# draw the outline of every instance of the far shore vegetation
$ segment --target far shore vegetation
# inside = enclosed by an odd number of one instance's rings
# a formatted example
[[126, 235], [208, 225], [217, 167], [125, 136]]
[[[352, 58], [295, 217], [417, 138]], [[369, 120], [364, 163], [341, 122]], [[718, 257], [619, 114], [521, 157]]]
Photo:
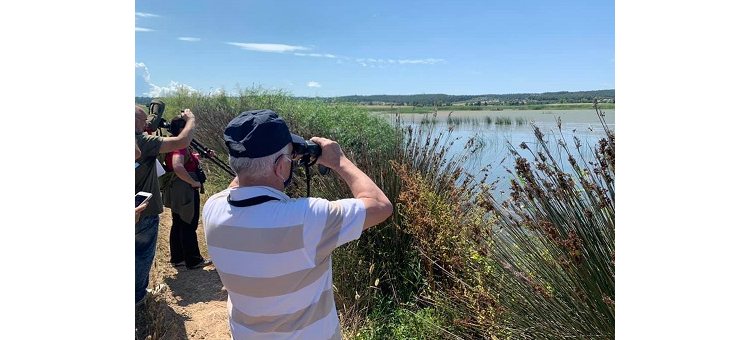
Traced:
[[[167, 104], [164, 118], [168, 120], [184, 108], [190, 108], [198, 121], [195, 138], [227, 159], [221, 133], [228, 122], [243, 110], [273, 109], [288, 122], [291, 130], [307, 139], [313, 136], [325, 136], [338, 141], [348, 156], [381, 187], [394, 205], [394, 214], [385, 222], [364, 232], [361, 238], [336, 249], [333, 255], [333, 277], [343, 339], [615, 339], [615, 135], [608, 127], [601, 109], [614, 108], [614, 89], [609, 97], [590, 97], [590, 102], [525, 104], [530, 108], [540, 105], [544, 111], [562, 108], [593, 109], [605, 133], [595, 145], [568, 144], [556, 135], [545, 135], [531, 122], [519, 121], [536, 135], [536, 147], [507, 143], [507, 153], [495, 157], [510, 160], [505, 170], [510, 174], [511, 190], [508, 200], [499, 201], [491, 195], [499, 180], [487, 176], [486, 168], [473, 174], [463, 168], [471, 154], [482, 150], [481, 137], [471, 138], [457, 155], [446, 152], [456, 140], [450, 128], [444, 130], [431, 123], [411, 125], [370, 112], [376, 104], [296, 98], [286, 92], [253, 88], [240, 91], [239, 95], [208, 94], [183, 90], [161, 99]], [[311, 179], [310, 195], [334, 200], [352, 195], [344, 182], [334, 174], [323, 176], [316, 173]], [[226, 187], [232, 178], [209, 162], [204, 162], [208, 178], [204, 200]], [[299, 168], [287, 193], [292, 197], [306, 197], [305, 171]], [[161, 324], [155, 316], [150, 339], [172, 339], [174, 324]], [[434, 104], [400, 106], [398, 113], [416, 109], [437, 113], [443, 106]], [[504, 105], [450, 106], [450, 110], [467, 110], [471, 107], [512, 109]], [[493, 117], [481, 120], [476, 124], [511, 124], [510, 118], [497, 120]], [[593, 155], [594, 159], [584, 159], [583, 154]], [[148, 107], [148, 101], [135, 101]]]
[[[594, 110], [594, 103], [561, 103], [559, 104], [541, 104], [519, 105], [494, 105], [490, 104], [472, 105], [460, 105], [438, 106], [431, 107], [425, 106], [410, 106], [388, 105], [369, 105], [359, 104], [364, 108], [370, 112], [375, 113], [432, 113], [436, 111], [492, 111], [515, 110], [543, 110], [547, 111], [556, 110]], [[605, 109], [610, 110], [615, 109], [615, 103], [602, 103], [598, 105], [599, 109]]]
[[[538, 93], [462, 95], [430, 94], [408, 95], [371, 95], [363, 96], [359, 95], [332, 97], [291, 97], [296, 100], [309, 102], [311, 101], [332, 104], [352, 104], [374, 113], [432, 113], [436, 111], [492, 111], [515, 110], [593, 110], [595, 98], [599, 109], [608, 110], [615, 109], [615, 89], [610, 90], [582, 91], [569, 92], [567, 91]], [[152, 97], [135, 97], [136, 103], [146, 105], [151, 101]]]

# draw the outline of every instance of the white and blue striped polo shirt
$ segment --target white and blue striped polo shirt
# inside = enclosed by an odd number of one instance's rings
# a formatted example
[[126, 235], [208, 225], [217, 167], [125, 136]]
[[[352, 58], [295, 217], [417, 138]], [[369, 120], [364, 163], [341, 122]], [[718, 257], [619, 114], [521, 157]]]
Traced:
[[[227, 189], [210, 197], [203, 207], [203, 223], [209, 254], [228, 293], [228, 305], [230, 329], [233, 339], [341, 339], [339, 323], [333, 296], [332, 285], [331, 252], [337, 247], [360, 237], [366, 216], [364, 204], [360, 199], [346, 199], [331, 201], [319, 198], [290, 198], [282, 192], [266, 186], [255, 186]], [[229, 204], [227, 198], [230, 193], [233, 201], [265, 195], [280, 199], [248, 207], [236, 207]]]

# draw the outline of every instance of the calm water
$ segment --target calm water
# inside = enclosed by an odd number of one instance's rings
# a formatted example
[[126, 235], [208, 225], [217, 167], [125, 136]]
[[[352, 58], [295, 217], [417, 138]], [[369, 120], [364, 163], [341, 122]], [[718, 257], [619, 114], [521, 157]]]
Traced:
[[[530, 161], [534, 158], [528, 150], [522, 150], [517, 146], [524, 141], [535, 153], [539, 147], [531, 123], [534, 122], [545, 136], [549, 148], [554, 151], [559, 151], [557, 161], [562, 166], [568, 166], [567, 156], [563, 156], [563, 151], [557, 145], [557, 140], [564, 140], [575, 156], [576, 152], [573, 136], [578, 136], [582, 145], [581, 150], [585, 160], [594, 160], [593, 151], [599, 139], [605, 137], [605, 133], [594, 109], [591, 110], [550, 110], [538, 111], [534, 110], [472, 111], [461, 111], [441, 112], [435, 117], [431, 114], [400, 114], [403, 123], [410, 125], [417, 129], [423, 119], [437, 120], [433, 137], [441, 131], [447, 133], [450, 119], [453, 127], [451, 138], [457, 139], [450, 151], [451, 156], [463, 150], [466, 142], [473, 137], [481, 139], [484, 145], [463, 167], [472, 173], [479, 173], [480, 169], [490, 165], [490, 181], [496, 178], [501, 178], [495, 193], [496, 199], [503, 200], [509, 197], [510, 189], [509, 174], [505, 171], [506, 167], [513, 170], [514, 162], [508, 151], [508, 142]], [[615, 110], [604, 110], [605, 115], [604, 119], [610, 131], [615, 132]], [[495, 124], [498, 118], [504, 121], [510, 120], [510, 124]], [[557, 117], [561, 119], [561, 130], [557, 128]], [[491, 122], [487, 123], [488, 116]]]

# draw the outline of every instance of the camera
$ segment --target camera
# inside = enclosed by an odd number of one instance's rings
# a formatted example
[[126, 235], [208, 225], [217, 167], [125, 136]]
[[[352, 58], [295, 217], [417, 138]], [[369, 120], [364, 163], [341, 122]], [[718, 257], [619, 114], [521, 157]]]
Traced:
[[164, 128], [168, 130], [170, 129], [170, 123], [165, 120], [164, 118], [160, 118], [160, 120], [157, 127], [160, 128]]
[[198, 164], [196, 172], [196, 174], [198, 178], [198, 182], [202, 184], [206, 182], [207, 178], [206, 174], [205, 173], [200, 164]]

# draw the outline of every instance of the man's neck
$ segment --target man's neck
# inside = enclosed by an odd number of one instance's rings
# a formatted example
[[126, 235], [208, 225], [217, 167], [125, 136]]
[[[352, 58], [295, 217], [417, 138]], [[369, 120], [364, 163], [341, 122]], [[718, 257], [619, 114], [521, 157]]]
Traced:
[[266, 177], [266, 178], [257, 179], [239, 178], [239, 187], [260, 186], [265, 186], [273, 188], [278, 190], [282, 192], [284, 191], [283, 183], [280, 183], [278, 179], [270, 178]]

